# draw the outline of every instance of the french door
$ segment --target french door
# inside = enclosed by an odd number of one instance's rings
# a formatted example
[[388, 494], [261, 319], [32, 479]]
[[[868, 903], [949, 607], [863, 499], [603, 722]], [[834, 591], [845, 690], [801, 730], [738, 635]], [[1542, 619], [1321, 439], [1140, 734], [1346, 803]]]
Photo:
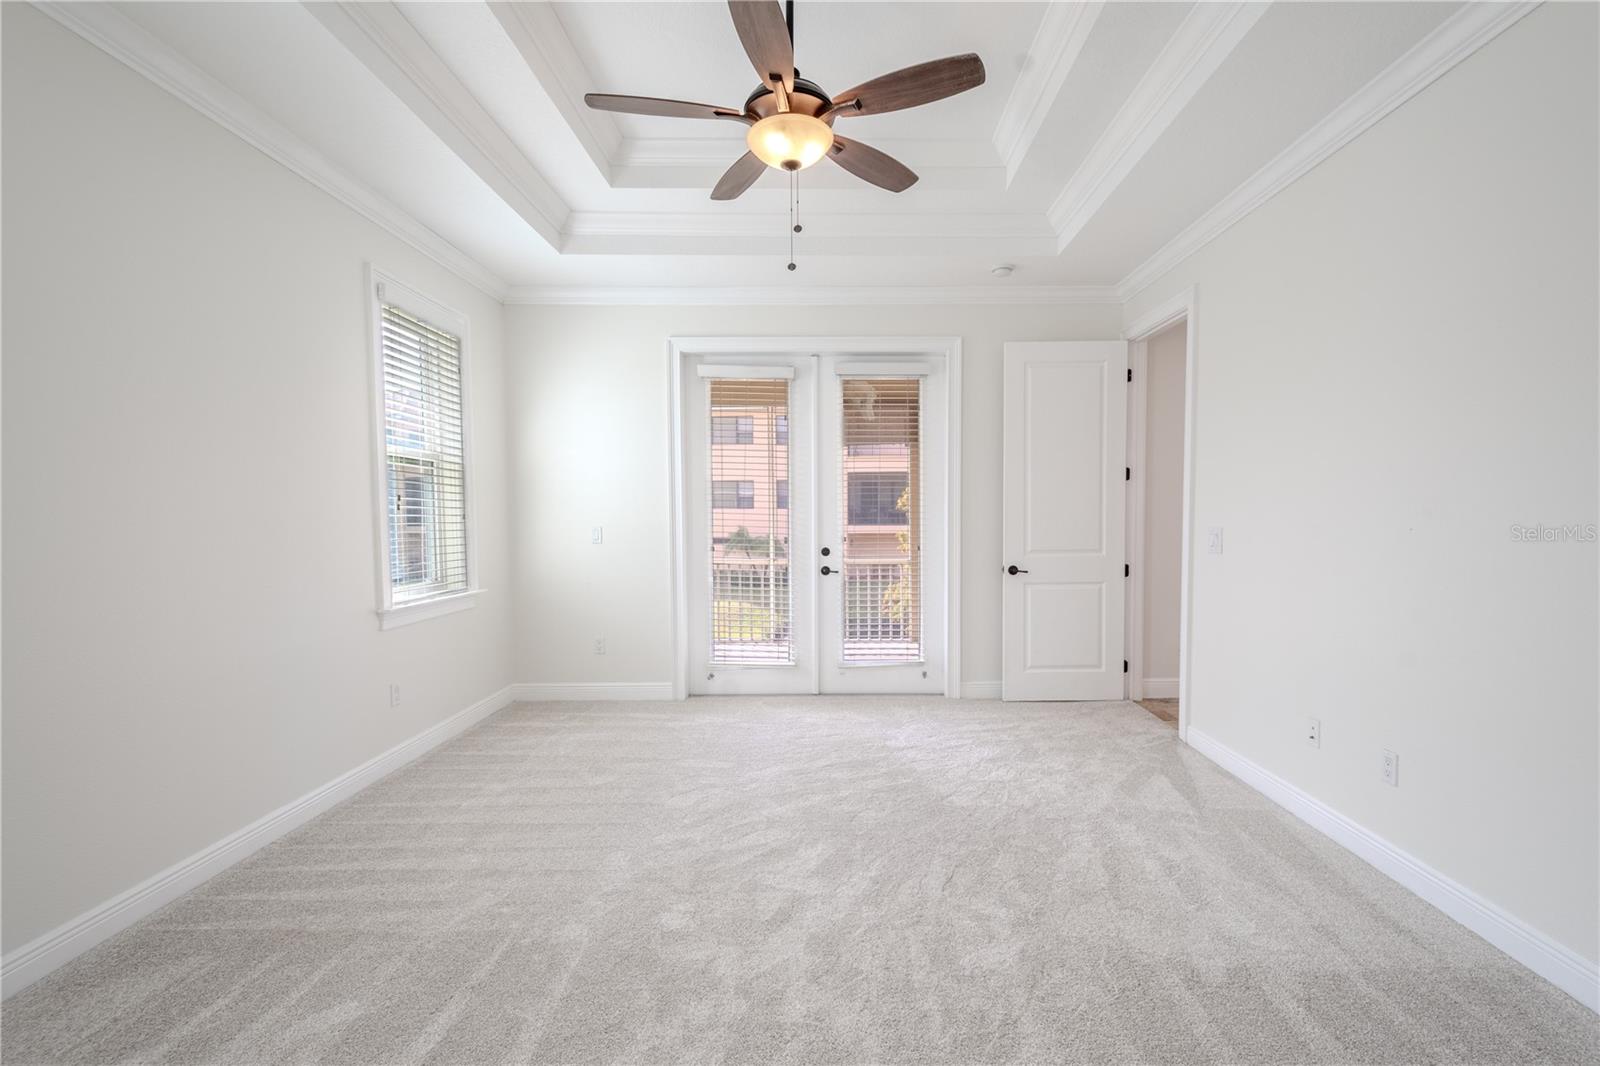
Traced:
[[946, 374], [937, 360], [831, 355], [689, 358], [682, 369], [685, 561], [689, 633], [688, 691], [693, 694], [759, 693], [942, 692], [945, 673], [945, 552]]

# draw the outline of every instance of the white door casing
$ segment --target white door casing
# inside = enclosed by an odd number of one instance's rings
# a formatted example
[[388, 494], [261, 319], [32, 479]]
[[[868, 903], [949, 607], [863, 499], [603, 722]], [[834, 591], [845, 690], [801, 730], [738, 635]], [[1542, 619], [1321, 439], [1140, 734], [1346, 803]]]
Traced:
[[1123, 697], [1125, 459], [1127, 342], [1099, 342], [1012, 342], [1004, 348], [1003, 568], [1003, 698], [1007, 700], [1115, 700]]

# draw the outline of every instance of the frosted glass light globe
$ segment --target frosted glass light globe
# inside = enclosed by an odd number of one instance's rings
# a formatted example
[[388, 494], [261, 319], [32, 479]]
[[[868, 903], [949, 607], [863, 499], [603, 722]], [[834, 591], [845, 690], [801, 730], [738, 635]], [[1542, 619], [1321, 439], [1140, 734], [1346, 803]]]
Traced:
[[746, 133], [749, 150], [768, 165], [780, 169], [792, 171], [809, 167], [821, 159], [832, 145], [833, 135], [830, 127], [820, 119], [807, 115], [790, 112], [771, 115], [754, 123]]

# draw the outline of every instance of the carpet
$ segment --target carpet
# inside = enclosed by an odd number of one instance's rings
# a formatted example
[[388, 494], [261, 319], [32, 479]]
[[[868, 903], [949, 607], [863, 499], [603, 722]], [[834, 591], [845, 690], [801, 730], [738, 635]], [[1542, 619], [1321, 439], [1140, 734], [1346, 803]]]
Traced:
[[759, 697], [648, 703], [516, 704], [239, 864], [3, 1004], [5, 1063], [408, 1063], [1593, 1062], [1600, 1058], [1600, 1023], [1589, 1011], [1179, 743], [1172, 729], [1133, 704], [1010, 704], [917, 697]]

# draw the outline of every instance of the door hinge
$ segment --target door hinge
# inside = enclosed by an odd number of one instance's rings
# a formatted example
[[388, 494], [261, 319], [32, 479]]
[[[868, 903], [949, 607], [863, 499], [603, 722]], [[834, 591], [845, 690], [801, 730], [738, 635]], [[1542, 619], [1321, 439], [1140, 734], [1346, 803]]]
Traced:
[[1125, 467], [1125, 481], [1131, 481], [1131, 467]]
[[1127, 370], [1127, 382], [1131, 383], [1133, 380], [1133, 371], [1130, 366]]
[[1131, 576], [1131, 571], [1130, 564], [1125, 563], [1124, 568], [1124, 576], [1127, 577]]
[[1129, 672], [1129, 664], [1128, 660], [1124, 659], [1123, 662], [1123, 671], [1125, 674]]

